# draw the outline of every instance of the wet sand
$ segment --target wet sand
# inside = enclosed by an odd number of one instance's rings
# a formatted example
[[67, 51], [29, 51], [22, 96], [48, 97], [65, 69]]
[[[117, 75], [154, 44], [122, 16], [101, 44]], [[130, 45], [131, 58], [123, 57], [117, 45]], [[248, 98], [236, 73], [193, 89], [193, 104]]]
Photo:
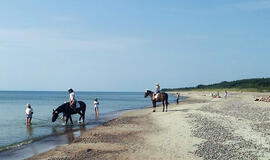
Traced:
[[12, 160], [25, 159], [44, 152], [48, 151], [52, 149], [56, 146], [63, 146], [71, 143], [84, 132], [87, 128], [86, 126], [82, 126], [78, 129], [74, 129], [70, 126], [66, 126], [65, 132], [61, 133], [56, 133], [52, 135], [48, 135], [48, 136], [37, 140], [28, 144], [22, 145], [23, 146], [13, 148], [0, 152], [0, 159], [8, 160]]
[[158, 108], [157, 112], [153, 113], [151, 108], [132, 111], [127, 112], [120, 117], [105, 123], [102, 125], [86, 131], [71, 144], [66, 146], [61, 146], [31, 158], [29, 159], [121, 159], [162, 159], [166, 160], [173, 159], [266, 159], [270, 157], [269, 153], [270, 149], [270, 103], [262, 102], [255, 102], [254, 99], [262, 95], [268, 95], [259, 93], [230, 93], [228, 99], [220, 98], [211, 98], [208, 92], [185, 92], [180, 94], [189, 97], [178, 105], [174, 104], [169, 105], [169, 111], [165, 113], [161, 112], [163, 108]]

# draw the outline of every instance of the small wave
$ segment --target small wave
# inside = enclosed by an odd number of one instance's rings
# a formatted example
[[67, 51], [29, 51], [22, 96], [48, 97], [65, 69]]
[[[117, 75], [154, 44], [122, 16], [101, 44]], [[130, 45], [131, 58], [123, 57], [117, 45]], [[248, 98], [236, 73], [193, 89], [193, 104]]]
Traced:
[[[32, 143], [46, 138], [54, 136], [58, 136], [66, 134], [70, 132], [75, 132], [80, 130], [84, 130], [80, 127], [84, 126], [84, 127], [88, 126], [92, 128], [94, 126], [102, 124], [100, 123], [104, 123], [103, 121], [101, 122], [89, 121], [91, 122], [87, 122], [82, 125], [64, 125], [64, 126], [60, 124], [57, 124], [53, 127], [59, 127], [59, 129], [63, 129], [64, 130], [57, 131], [54, 133], [47, 135], [45, 135], [37, 137], [30, 138], [22, 141], [18, 142], [5, 146], [0, 147], [0, 152], [1, 152], [21, 147]], [[74, 128], [75, 127], [77, 128]], [[65, 128], [67, 129], [64, 129]]]
[[33, 142], [47, 137], [51, 135], [46, 135], [48, 136], [42, 136], [30, 139], [25, 140], [20, 142], [14, 143], [7, 146], [0, 147], [0, 152], [12, 149], [21, 147], [28, 144], [33, 143]]

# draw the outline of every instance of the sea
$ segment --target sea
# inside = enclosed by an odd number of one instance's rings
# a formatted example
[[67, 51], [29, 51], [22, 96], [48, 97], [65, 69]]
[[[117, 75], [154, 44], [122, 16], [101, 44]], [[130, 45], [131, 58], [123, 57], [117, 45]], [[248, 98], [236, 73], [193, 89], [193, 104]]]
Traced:
[[[79, 115], [72, 115], [74, 125], [68, 124], [69, 125], [64, 125], [60, 115], [57, 121], [53, 123], [51, 120], [53, 109], [55, 109], [62, 104], [69, 100], [69, 96], [67, 92], [59, 91], [0, 91], [0, 159], [23, 159], [49, 149], [58, 145], [62, 145], [69, 144], [84, 131], [90, 128], [94, 127], [119, 116], [125, 111], [143, 108], [152, 105], [149, 97], [144, 99], [144, 92], [75, 92], [77, 100], [83, 101], [87, 104], [85, 124], [78, 123]], [[27, 126], [25, 118], [26, 118], [25, 111], [27, 103], [31, 104], [34, 113], [31, 126]], [[93, 102], [95, 98], [98, 98], [100, 104], [99, 107], [99, 117], [97, 120], [95, 117]], [[169, 95], [169, 103], [173, 103], [175, 99], [174, 95]], [[22, 152], [28, 152], [33, 153], [23, 156], [21, 156]]]

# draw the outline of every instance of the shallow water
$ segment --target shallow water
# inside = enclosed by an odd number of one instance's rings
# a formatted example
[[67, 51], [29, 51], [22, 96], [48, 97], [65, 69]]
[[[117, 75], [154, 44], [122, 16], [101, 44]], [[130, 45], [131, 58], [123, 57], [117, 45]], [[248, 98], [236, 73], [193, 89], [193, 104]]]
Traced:
[[[82, 126], [77, 123], [78, 115], [73, 115], [72, 117], [74, 122], [74, 126], [66, 126], [62, 125], [62, 121], [59, 119], [54, 123], [51, 122], [52, 110], [56, 108], [68, 100], [68, 94], [65, 92], [54, 92], [20, 91], [0, 91], [0, 110], [1, 108], [0, 117], [0, 151], [24, 146], [26, 144], [30, 144], [47, 138], [54, 135], [61, 135], [65, 133], [73, 132], [77, 130], [81, 130]], [[100, 124], [118, 115], [121, 111], [141, 108], [151, 105], [149, 98], [145, 99], [144, 97], [144, 93], [132, 92], [76, 92], [76, 97], [77, 99], [85, 102], [87, 106], [86, 117], [86, 129]], [[25, 124], [25, 107], [26, 103], [31, 103], [34, 113], [33, 115], [32, 126], [28, 127]], [[100, 104], [99, 108], [100, 112], [100, 118], [97, 120], [94, 115], [93, 101], [96, 96], [99, 100]], [[169, 98], [172, 102], [175, 98], [171, 96]], [[64, 143], [69, 143], [67, 139]]]

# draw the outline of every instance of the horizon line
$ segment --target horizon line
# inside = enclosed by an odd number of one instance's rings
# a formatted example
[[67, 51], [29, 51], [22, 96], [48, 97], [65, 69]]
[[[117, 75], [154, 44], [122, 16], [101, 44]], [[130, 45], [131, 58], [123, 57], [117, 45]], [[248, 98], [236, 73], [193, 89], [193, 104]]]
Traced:
[[[0, 90], [0, 92], [68, 92], [65, 90]], [[145, 92], [143, 91], [90, 91], [82, 90], [78, 90], [74, 92], [117, 92], [115, 93], [120, 92]]]

